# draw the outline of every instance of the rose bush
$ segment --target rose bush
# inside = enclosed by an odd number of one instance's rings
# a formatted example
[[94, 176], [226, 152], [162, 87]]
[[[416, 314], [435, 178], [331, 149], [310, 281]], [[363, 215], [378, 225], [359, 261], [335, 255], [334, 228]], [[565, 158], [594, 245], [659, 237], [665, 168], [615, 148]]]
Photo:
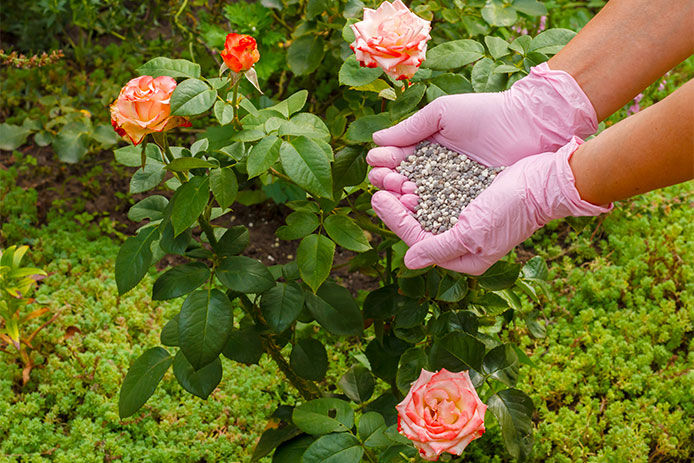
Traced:
[[[184, 297], [180, 311], [162, 330], [160, 347], [151, 347], [134, 361], [123, 383], [118, 405], [122, 418], [134, 414], [147, 401], [170, 366], [182, 387], [205, 400], [221, 381], [225, 358], [250, 365], [269, 355], [303, 400], [278, 407], [252, 455], [253, 461], [273, 453], [277, 461], [321, 462], [338, 454], [342, 461], [400, 461], [418, 456], [415, 446], [396, 431], [397, 407], [423, 370], [468, 371], [470, 381], [499, 423], [507, 450], [516, 458], [526, 458], [532, 449], [532, 401], [515, 387], [520, 362], [529, 362], [519, 347], [504, 341], [503, 331], [516, 322], [537, 336], [545, 335], [530, 301], [540, 302], [548, 270], [540, 257], [523, 264], [500, 260], [479, 278], [435, 268], [408, 270], [402, 262], [407, 246], [377, 221], [369, 204], [375, 188], [368, 184], [365, 156], [373, 132], [406, 118], [426, 102], [446, 94], [503, 90], [562, 46], [574, 33], [553, 28], [535, 37], [521, 36], [509, 42], [499, 36], [448, 41], [441, 38], [406, 84], [376, 68], [361, 67], [353, 53], [345, 54], [337, 77], [344, 91], [334, 105], [318, 115], [303, 109], [320, 107], [315, 96], [302, 89], [283, 99], [260, 96], [242, 77], [257, 86], [255, 67], [237, 73], [224, 69], [204, 78], [200, 64], [157, 57], [137, 69], [142, 75], [181, 78], [170, 98], [170, 116], [189, 118], [199, 126], [194, 143], [170, 144], [165, 133], [153, 134], [153, 143], [116, 149], [116, 160], [137, 169], [131, 181], [131, 193], [143, 193], [164, 184], [173, 196], [152, 195], [133, 205], [128, 216], [142, 224], [136, 236], [126, 239], [116, 260], [116, 282], [121, 295], [136, 286], [154, 263], [171, 253], [179, 264], [157, 276], [152, 295], [154, 301]], [[298, 241], [295, 260], [269, 267], [242, 254], [250, 239], [245, 226], [230, 226], [228, 216], [237, 203], [252, 204], [271, 197], [292, 211], [275, 233], [279, 239]], [[333, 272], [336, 247], [355, 253], [348, 263], [350, 269], [377, 279], [380, 287], [356, 299]], [[326, 346], [340, 341], [354, 350], [347, 369], [336, 384], [331, 380]], [[357, 41], [350, 19], [330, 27], [341, 28], [344, 48]], [[430, 457], [444, 446], [417, 441]], [[291, 59], [313, 60], [314, 55], [301, 48]], [[290, 47], [310, 41], [314, 38], [299, 34]], [[474, 433], [468, 436], [445, 448], [454, 450]]]
[[423, 458], [429, 461], [437, 461], [441, 453], [446, 452], [459, 456], [471, 441], [482, 436], [485, 431], [484, 418], [487, 406], [482, 403], [471, 381], [467, 371], [452, 373], [444, 368], [435, 373], [422, 369], [420, 376], [410, 389], [406, 397], [396, 408], [398, 412], [398, 431], [413, 442]]
[[131, 80], [122, 88], [118, 97], [112, 104], [110, 108], [112, 126], [120, 136], [128, 138], [135, 145], [139, 144], [147, 134], [167, 131], [177, 127], [190, 127], [190, 122], [184, 117], [170, 115], [170, 98], [176, 86], [176, 81], [172, 77], [166, 76], [153, 77], [145, 75]]

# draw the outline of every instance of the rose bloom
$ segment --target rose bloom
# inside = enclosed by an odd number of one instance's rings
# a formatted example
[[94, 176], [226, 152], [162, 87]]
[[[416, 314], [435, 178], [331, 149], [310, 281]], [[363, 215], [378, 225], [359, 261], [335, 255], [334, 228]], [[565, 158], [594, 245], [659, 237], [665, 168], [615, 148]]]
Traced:
[[379, 66], [391, 77], [398, 80], [408, 79], [413, 76], [425, 58], [427, 47], [427, 42], [430, 38], [430, 22], [419, 17], [413, 13], [399, 0], [395, 0], [392, 4], [387, 1], [381, 4], [377, 10], [364, 8], [364, 20], [356, 23], [351, 26], [356, 38], [350, 47], [355, 53], [356, 58], [362, 66], [373, 68]]
[[248, 35], [229, 33], [226, 38], [224, 50], [220, 54], [227, 67], [236, 73], [249, 70], [258, 61], [260, 56], [258, 51], [256, 42], [254, 38]]
[[422, 458], [429, 461], [437, 461], [441, 453], [446, 452], [459, 456], [467, 445], [485, 432], [484, 417], [487, 406], [480, 399], [470, 379], [467, 371], [453, 373], [443, 369], [436, 373], [422, 369], [420, 376], [413, 384], [406, 398], [396, 407], [398, 411], [398, 431], [413, 442], [418, 449]]
[[110, 106], [111, 118], [112, 125], [118, 134], [131, 140], [134, 145], [139, 144], [144, 138], [149, 133], [166, 131], [179, 126], [187, 127], [192, 126], [187, 118], [179, 116], [170, 116], [170, 98], [176, 86], [176, 82], [172, 77], [162, 76], [155, 78], [148, 76], [142, 76], [131, 80], [122, 88], [118, 97]]

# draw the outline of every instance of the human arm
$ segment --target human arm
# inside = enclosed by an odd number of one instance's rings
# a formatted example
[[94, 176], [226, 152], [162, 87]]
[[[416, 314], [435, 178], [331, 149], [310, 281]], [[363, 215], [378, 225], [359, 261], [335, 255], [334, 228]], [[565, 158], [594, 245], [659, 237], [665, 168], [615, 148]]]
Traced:
[[658, 78], [694, 52], [694, 2], [690, 0], [610, 0], [561, 51], [548, 61], [549, 69], [565, 71], [573, 77], [591, 102], [600, 121], [612, 114]]

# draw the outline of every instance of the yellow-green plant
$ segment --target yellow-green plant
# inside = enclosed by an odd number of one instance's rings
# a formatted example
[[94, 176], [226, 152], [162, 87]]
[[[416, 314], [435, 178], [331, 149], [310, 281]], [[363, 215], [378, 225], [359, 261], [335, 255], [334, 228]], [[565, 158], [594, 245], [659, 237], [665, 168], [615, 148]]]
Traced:
[[4, 250], [0, 250], [0, 323], [0, 350], [6, 353], [13, 354], [13, 347], [21, 358], [24, 365], [23, 376], [24, 385], [28, 380], [33, 364], [27, 350], [33, 348], [31, 342], [41, 329], [50, 322], [45, 323], [25, 338], [21, 332], [22, 326], [28, 321], [39, 317], [48, 312], [48, 308], [40, 308], [27, 313], [24, 309], [36, 301], [29, 296], [37, 281], [45, 277], [46, 273], [38, 268], [21, 266], [21, 261], [28, 250], [28, 246], [11, 246]]

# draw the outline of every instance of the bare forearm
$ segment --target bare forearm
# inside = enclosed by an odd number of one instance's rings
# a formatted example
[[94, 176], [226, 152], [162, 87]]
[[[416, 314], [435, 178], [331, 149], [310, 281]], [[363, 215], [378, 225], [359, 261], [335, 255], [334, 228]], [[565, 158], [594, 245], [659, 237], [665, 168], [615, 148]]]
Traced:
[[566, 71], [577, 81], [594, 106], [599, 120], [603, 120], [625, 104], [637, 94], [674, 66], [685, 59], [694, 52], [694, 0], [611, 0], [559, 53], [548, 61], [550, 69]]
[[575, 185], [582, 199], [595, 204], [604, 204], [670, 185], [690, 180], [694, 177], [694, 81], [693, 79], [662, 101], [618, 123], [584, 144], [573, 154], [570, 163], [575, 179]]

